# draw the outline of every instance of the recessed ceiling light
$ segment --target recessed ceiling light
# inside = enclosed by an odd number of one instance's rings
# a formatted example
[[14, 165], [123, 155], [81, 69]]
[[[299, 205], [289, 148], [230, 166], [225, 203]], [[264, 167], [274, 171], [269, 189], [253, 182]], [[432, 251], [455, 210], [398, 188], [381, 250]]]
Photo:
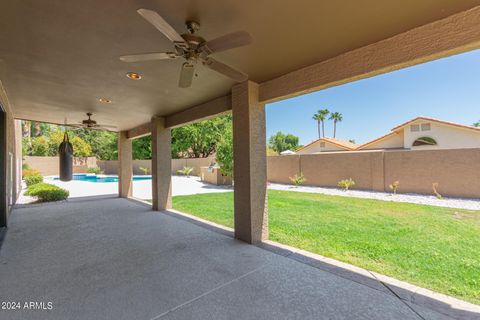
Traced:
[[125, 75], [129, 78], [133, 80], [139, 80], [143, 77], [138, 73], [134, 72], [129, 72]]
[[98, 100], [102, 103], [104, 103], [108, 104], [112, 103], [112, 100], [105, 98], [99, 98]]

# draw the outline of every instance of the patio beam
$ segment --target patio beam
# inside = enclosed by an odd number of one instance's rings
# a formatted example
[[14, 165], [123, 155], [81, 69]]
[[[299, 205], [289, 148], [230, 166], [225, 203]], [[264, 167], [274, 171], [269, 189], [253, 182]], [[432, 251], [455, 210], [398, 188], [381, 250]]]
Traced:
[[265, 105], [258, 101], [259, 87], [257, 83], [248, 81], [235, 85], [232, 89], [233, 139], [234, 153], [234, 215], [235, 237], [249, 243], [257, 243], [268, 238], [268, 217], [267, 194], [266, 153]]
[[132, 140], [127, 138], [127, 131], [120, 131], [118, 134], [118, 157], [119, 197], [127, 198], [132, 196], [132, 178], [133, 174], [132, 163], [133, 165], [132, 156]]
[[153, 210], [166, 210], [172, 208], [171, 191], [171, 129], [165, 126], [165, 118], [161, 117], [153, 117], [151, 122], [152, 134], [152, 204]]
[[265, 82], [260, 85], [260, 95], [259, 100], [265, 103], [279, 100], [335, 86], [407, 67], [475, 49], [480, 48], [480, 6], [413, 29], [378, 42], [345, 53], [327, 60], [286, 74], [277, 78]]
[[195, 106], [185, 110], [169, 115], [165, 117], [165, 123], [166, 127], [172, 128], [181, 126], [186, 125], [193, 122], [204, 120], [224, 114], [228, 112], [232, 109], [232, 100], [231, 95], [226, 95]]
[[146, 123], [131, 129], [127, 131], [127, 138], [130, 139], [141, 138], [139, 137], [147, 136], [151, 134], [151, 122], [147, 122], [149, 123]]

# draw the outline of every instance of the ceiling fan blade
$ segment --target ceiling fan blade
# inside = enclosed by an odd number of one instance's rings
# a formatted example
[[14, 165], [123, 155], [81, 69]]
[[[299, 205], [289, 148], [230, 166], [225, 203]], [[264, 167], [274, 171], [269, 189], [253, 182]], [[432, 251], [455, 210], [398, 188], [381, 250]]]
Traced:
[[99, 125], [101, 126], [97, 126], [88, 128], [86, 129], [91, 129], [99, 131], [114, 131], [112, 130], [117, 128], [115, 127], [109, 126], [105, 126]]
[[161, 32], [170, 40], [175, 43], [181, 45], [187, 45], [183, 38], [178, 33], [173, 27], [169, 24], [156, 12], [151, 10], [145, 9], [138, 9], [137, 11], [140, 15], [154, 26]]
[[238, 47], [247, 45], [252, 42], [252, 37], [248, 32], [244, 31], [237, 31], [217, 38], [212, 40], [208, 41], [202, 45], [203, 51], [207, 53], [207, 55], [214, 53], [223, 51]]
[[183, 88], [187, 88], [190, 87], [193, 79], [194, 73], [194, 65], [187, 62], [183, 63], [180, 75], [179, 83], [179, 87]]
[[92, 127], [96, 128], [96, 127], [111, 128], [115, 129], [118, 127], [113, 125], [99, 124], [97, 124]]
[[156, 60], [171, 59], [175, 59], [179, 57], [176, 53], [172, 52], [161, 52], [157, 53], [151, 53], [139, 54], [120, 56], [120, 60], [124, 62], [132, 62], [145, 61]]
[[234, 81], [241, 82], [245, 81], [248, 79], [248, 75], [245, 74], [239, 71], [234, 69], [231, 67], [212, 58], [209, 58], [204, 60], [204, 65], [209, 68], [222, 74], [234, 80]]

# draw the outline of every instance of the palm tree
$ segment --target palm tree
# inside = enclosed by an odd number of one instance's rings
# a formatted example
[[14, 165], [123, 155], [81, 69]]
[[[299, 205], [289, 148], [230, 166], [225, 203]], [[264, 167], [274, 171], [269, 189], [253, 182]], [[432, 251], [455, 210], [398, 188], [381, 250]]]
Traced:
[[324, 120], [325, 120], [327, 116], [330, 112], [328, 109], [321, 109], [323, 110], [319, 110], [319, 114], [321, 115], [322, 131], [323, 137], [325, 137], [325, 135]]
[[334, 124], [334, 132], [333, 136], [335, 139], [336, 135], [336, 126], [337, 122], [341, 122], [343, 119], [342, 113], [336, 112], [331, 113], [329, 120], [333, 120]]
[[319, 113], [320, 112], [318, 112], [314, 114], [312, 118], [313, 120], [317, 121], [318, 138], [320, 139], [321, 138], [320, 125], [320, 124], [322, 120], [321, 116], [322, 117]]
[[323, 110], [318, 110], [317, 113], [314, 114], [313, 119], [317, 121], [318, 135], [320, 140], [321, 135], [320, 126], [320, 122], [322, 126], [322, 136], [325, 137], [324, 121], [329, 113], [329, 110], [327, 109], [321, 109]]

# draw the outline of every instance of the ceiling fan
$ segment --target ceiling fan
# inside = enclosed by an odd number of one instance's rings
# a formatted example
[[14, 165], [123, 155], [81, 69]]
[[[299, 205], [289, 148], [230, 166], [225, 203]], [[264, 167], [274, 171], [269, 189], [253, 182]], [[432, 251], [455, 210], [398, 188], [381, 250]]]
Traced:
[[66, 126], [69, 126], [79, 128], [83, 128], [99, 130], [108, 130], [115, 129], [118, 127], [111, 125], [99, 124], [94, 120], [90, 117], [94, 115], [90, 112], [86, 114], [88, 118], [78, 123], [71, 124], [65, 123]]
[[186, 60], [183, 64], [180, 72], [179, 87], [184, 88], [190, 87], [193, 80], [195, 64], [199, 61], [205, 66], [230, 78], [235, 81], [240, 82], [244, 81], [248, 79], [247, 75], [211, 57], [211, 54], [250, 44], [252, 39], [249, 33], [245, 31], [239, 31], [228, 34], [209, 41], [205, 40], [196, 34], [200, 27], [199, 23], [192, 21], [187, 21], [186, 26], [188, 33], [180, 34], [162, 18], [159, 14], [154, 11], [140, 8], [137, 12], [167, 37], [174, 44], [175, 52], [164, 52], [137, 54], [121, 56], [120, 60], [126, 62], [132, 62], [156, 60], [164, 60], [182, 58]]

